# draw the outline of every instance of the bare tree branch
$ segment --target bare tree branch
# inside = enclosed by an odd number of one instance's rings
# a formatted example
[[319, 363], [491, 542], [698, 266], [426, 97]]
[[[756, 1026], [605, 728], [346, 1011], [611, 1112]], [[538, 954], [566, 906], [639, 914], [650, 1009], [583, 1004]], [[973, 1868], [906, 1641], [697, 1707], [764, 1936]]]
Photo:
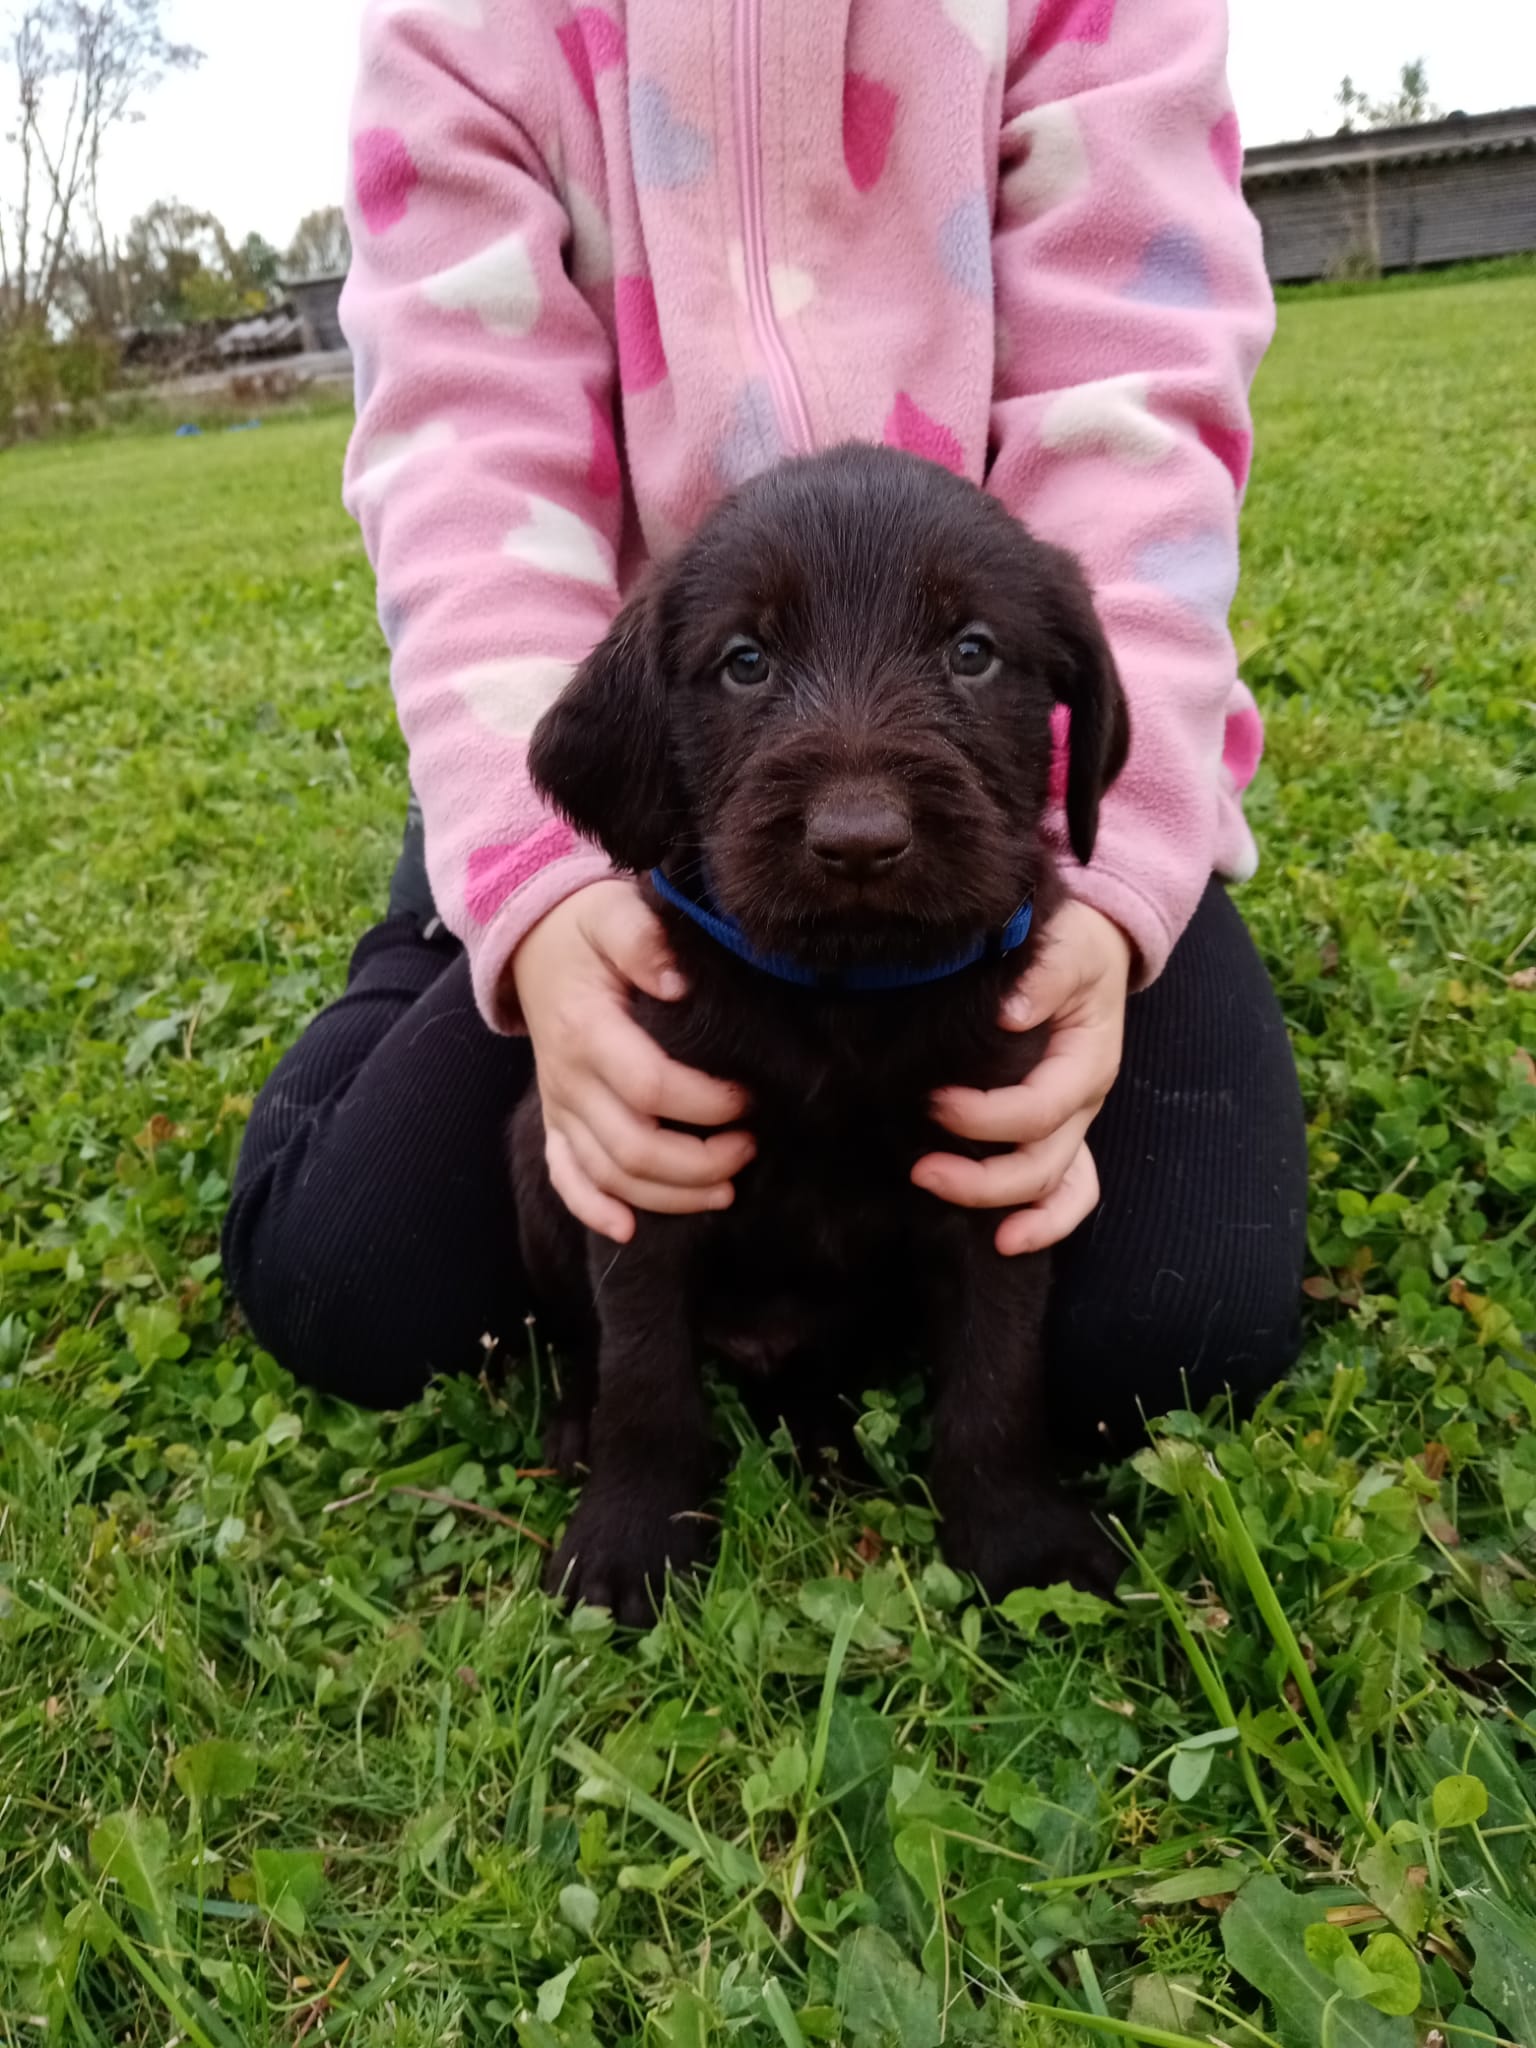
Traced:
[[201, 61], [201, 51], [168, 39], [162, 25], [163, 0], [28, 0], [8, 16], [13, 123], [6, 140], [19, 160], [18, 198], [0, 202], [0, 320], [49, 319], [84, 242], [105, 258], [108, 246], [99, 210], [100, 167], [113, 130], [140, 117], [139, 104], [171, 71], [192, 68]]

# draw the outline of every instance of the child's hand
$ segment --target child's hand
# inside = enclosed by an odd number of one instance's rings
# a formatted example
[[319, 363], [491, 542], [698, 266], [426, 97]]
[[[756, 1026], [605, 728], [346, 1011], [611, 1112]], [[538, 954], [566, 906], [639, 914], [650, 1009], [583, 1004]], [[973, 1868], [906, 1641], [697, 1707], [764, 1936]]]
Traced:
[[621, 1244], [629, 1241], [635, 1229], [634, 1208], [680, 1215], [724, 1208], [733, 1200], [732, 1178], [755, 1154], [750, 1134], [733, 1130], [704, 1139], [660, 1128], [658, 1118], [706, 1126], [734, 1121], [747, 1107], [743, 1090], [669, 1059], [629, 1012], [632, 987], [669, 1002], [686, 993], [660, 926], [633, 882], [616, 880], [591, 883], [556, 906], [533, 927], [513, 954], [510, 976], [535, 1051], [546, 1132], [546, 1157], [554, 1188], [581, 1223]]
[[1012, 1144], [1017, 1149], [976, 1161], [945, 1153], [926, 1154], [912, 1169], [914, 1183], [959, 1206], [1014, 1209], [997, 1227], [996, 1248], [1007, 1255], [1038, 1251], [1068, 1236], [1093, 1210], [1099, 1199], [1098, 1177], [1084, 1137], [1119, 1071], [1131, 946], [1119, 926], [1085, 905], [1068, 901], [1052, 920], [1042, 953], [1008, 997], [1000, 1020], [1007, 1029], [1022, 1030], [1051, 1019], [1049, 1047], [1037, 1068], [1018, 1086], [988, 1091], [964, 1088], [943, 1089], [933, 1098], [933, 1114], [944, 1127], [971, 1139]]

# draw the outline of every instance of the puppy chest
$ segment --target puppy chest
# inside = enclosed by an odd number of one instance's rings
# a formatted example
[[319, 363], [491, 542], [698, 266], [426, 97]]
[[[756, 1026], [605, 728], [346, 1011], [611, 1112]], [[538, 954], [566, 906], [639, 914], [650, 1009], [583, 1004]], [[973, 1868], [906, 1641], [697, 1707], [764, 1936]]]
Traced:
[[695, 1258], [692, 1289], [700, 1342], [749, 1373], [770, 1373], [804, 1350], [867, 1337], [885, 1324], [909, 1323], [916, 1306], [912, 1239], [901, 1212], [907, 1205], [858, 1199], [849, 1188], [824, 1188], [815, 1197], [802, 1185], [795, 1200], [754, 1199], [748, 1184], [761, 1160], [740, 1177], [736, 1205], [701, 1234]]

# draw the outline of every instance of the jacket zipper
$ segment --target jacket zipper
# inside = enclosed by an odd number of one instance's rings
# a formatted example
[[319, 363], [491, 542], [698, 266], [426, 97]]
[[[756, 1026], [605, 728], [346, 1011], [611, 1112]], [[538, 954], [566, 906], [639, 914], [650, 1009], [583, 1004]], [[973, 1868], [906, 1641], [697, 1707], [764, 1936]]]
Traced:
[[734, 0], [733, 74], [736, 102], [735, 130], [738, 184], [742, 214], [744, 271], [749, 314], [783, 443], [791, 453], [811, 453], [814, 439], [804, 393], [773, 308], [763, 208], [761, 126], [761, 0]]

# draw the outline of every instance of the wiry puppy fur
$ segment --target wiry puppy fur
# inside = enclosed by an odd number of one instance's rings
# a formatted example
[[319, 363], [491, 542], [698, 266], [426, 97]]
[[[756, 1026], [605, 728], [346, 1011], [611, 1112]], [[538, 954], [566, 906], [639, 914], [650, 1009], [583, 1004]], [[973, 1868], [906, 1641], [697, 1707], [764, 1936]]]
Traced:
[[1002, 1258], [992, 1246], [998, 1215], [946, 1205], [909, 1184], [910, 1166], [933, 1148], [984, 1153], [936, 1129], [926, 1105], [940, 1085], [993, 1088], [1019, 1081], [1042, 1055], [1045, 1034], [1003, 1031], [1001, 999], [1026, 966], [1061, 892], [1040, 829], [1047, 801], [1053, 705], [1069, 706], [1068, 836], [1079, 861], [1092, 856], [1101, 794], [1125, 759], [1125, 699], [1081, 574], [1071, 556], [1033, 540], [992, 498], [930, 463], [889, 450], [852, 446], [777, 467], [723, 502], [673, 564], [653, 575], [536, 730], [534, 778], [576, 827], [641, 876], [656, 865], [687, 894], [709, 893], [761, 951], [831, 975], [852, 965], [937, 966], [1002, 928], [1028, 898], [1036, 915], [1026, 946], [923, 985], [853, 994], [789, 985], [738, 959], [648, 888], [692, 991], [675, 1006], [637, 997], [636, 1015], [674, 1058], [745, 1085], [757, 1147], [728, 1211], [684, 1219], [645, 1213], [622, 1251], [578, 1225], [549, 1186], [536, 1090], [513, 1123], [514, 1168], [528, 1277], [566, 1356], [566, 1403], [554, 1435], [562, 1462], [591, 1468], [550, 1582], [633, 1623], [645, 1619], [665, 1573], [700, 1560], [716, 1463], [699, 1363], [706, 1351], [728, 1360], [792, 1419], [811, 1396], [860, 1391], [908, 1370], [914, 1336], [933, 1389], [931, 1482], [949, 1558], [996, 1596], [1021, 1583], [1103, 1582], [1113, 1558], [1086, 1507], [1057, 1488], [1043, 1431], [1041, 1334], [1049, 1258]]

